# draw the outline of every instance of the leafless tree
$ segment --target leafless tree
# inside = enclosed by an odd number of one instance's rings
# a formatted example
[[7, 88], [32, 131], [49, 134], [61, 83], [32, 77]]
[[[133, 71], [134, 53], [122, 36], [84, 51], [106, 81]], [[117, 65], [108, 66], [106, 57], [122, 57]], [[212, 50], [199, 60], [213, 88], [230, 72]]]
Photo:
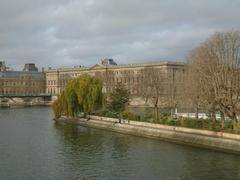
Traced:
[[197, 104], [201, 104], [209, 113], [211, 115], [215, 117], [215, 112], [220, 112], [222, 121], [222, 126], [224, 126], [224, 122], [225, 116], [233, 120], [235, 125], [237, 121], [237, 110], [239, 106], [240, 100], [240, 35], [240, 31], [229, 31], [231, 32], [216, 33], [205, 42], [191, 52], [188, 57], [188, 65], [189, 71], [188, 75], [191, 80], [187, 83], [192, 83], [191, 94], [194, 95], [193, 99]]
[[141, 78], [141, 83], [139, 83], [140, 89], [140, 95], [145, 99], [146, 103], [147, 101], [151, 101], [153, 104], [155, 111], [156, 119], [158, 119], [159, 115], [159, 108], [164, 106], [165, 103], [166, 105], [166, 100], [162, 98], [166, 98], [166, 96], [164, 96], [164, 84], [163, 75], [162, 71], [158, 68], [150, 67], [145, 67], [141, 72], [139, 75], [140, 80]]
[[175, 67], [171, 67], [171, 65], [166, 74], [165, 74], [163, 82], [164, 82], [165, 86], [164, 85], [165, 90], [163, 91], [167, 92], [165, 94], [166, 100], [168, 103], [169, 108], [170, 106], [171, 112], [171, 113], [172, 118], [174, 114], [177, 113], [178, 109], [179, 108], [185, 106], [184, 104], [185, 96], [184, 92], [186, 92], [183, 85], [184, 85], [185, 75], [184, 76], [185, 71], [185, 67], [182, 66], [181, 68]]

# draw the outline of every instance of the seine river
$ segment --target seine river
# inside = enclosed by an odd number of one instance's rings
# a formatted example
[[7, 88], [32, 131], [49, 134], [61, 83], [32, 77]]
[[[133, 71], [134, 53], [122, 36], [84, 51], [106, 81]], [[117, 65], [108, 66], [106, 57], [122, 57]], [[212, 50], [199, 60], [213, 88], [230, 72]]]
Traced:
[[201, 179], [205, 180], [236, 179], [240, 179], [240, 156], [218, 152], [165, 142], [99, 130], [72, 125], [57, 124], [52, 121], [52, 113], [50, 107], [36, 107], [32, 108], [0, 109], [0, 180], [60, 180], [95, 179], [112, 180], [117, 179], [122, 180], [126, 179], [133, 180], [139, 180], [144, 179], [148, 180], [155, 179], [160, 179], [164, 180], [173, 179]]

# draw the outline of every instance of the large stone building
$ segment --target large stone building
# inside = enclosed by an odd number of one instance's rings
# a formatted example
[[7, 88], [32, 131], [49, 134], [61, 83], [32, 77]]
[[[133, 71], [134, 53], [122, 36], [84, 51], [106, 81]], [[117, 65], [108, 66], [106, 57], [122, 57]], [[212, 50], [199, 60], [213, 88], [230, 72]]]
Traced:
[[4, 62], [0, 62], [0, 95], [35, 95], [44, 94], [46, 91], [46, 79], [45, 72], [38, 72], [38, 70], [35, 65], [36, 64], [25, 64], [23, 71], [13, 71], [6, 67]]
[[[111, 59], [104, 59], [100, 63], [95, 65], [91, 67], [84, 67], [80, 66], [72, 68], [64, 68], [50, 69], [46, 71], [46, 85], [47, 87], [46, 92], [51, 94], [56, 95], [63, 91], [68, 81], [83, 74], [87, 74], [102, 78], [104, 82], [104, 89], [107, 93], [112, 92], [115, 86], [119, 83], [125, 86], [130, 92], [133, 97], [139, 97], [142, 92], [145, 85], [146, 78], [150, 81], [151, 79], [157, 83], [152, 76], [151, 73], [153, 74], [157, 72], [157, 76], [161, 77], [162, 96], [168, 98], [175, 99], [182, 89], [186, 67], [184, 63], [174, 62], [161, 62], [138, 64], [130, 64], [118, 65]], [[146, 70], [148, 70], [151, 72], [146, 74]]]
[[[48, 94], [55, 96], [62, 92], [69, 81], [70, 80], [83, 74], [87, 74], [101, 78], [104, 83], [104, 91], [108, 93], [112, 92], [114, 88], [117, 84], [123, 84], [130, 92], [132, 97], [141, 97], [146, 91], [146, 86], [153, 86], [153, 84], [159, 84], [160, 91], [162, 99], [162, 102], [169, 102], [171, 99], [171, 104], [176, 103], [172, 101], [179, 101], [178, 98], [183, 84], [186, 67], [184, 63], [174, 62], [161, 62], [138, 64], [127, 64], [119, 65], [111, 59], [103, 59], [100, 63], [90, 67], [76, 66], [72, 68], [61, 68], [53, 69], [49, 68], [46, 72], [38, 72], [38, 68], [33, 64], [25, 64], [23, 71], [14, 71], [7, 67], [6, 67], [4, 62], [0, 62], [0, 95], [31, 95]], [[152, 85], [148, 84], [152, 81]]]

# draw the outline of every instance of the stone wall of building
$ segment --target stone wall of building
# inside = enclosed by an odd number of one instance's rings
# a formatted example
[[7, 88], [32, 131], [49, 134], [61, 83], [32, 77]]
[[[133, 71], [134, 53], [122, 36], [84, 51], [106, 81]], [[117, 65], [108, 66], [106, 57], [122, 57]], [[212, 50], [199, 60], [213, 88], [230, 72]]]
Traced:
[[30, 69], [27, 70], [25, 67], [25, 71], [14, 71], [6, 70], [5, 68], [1, 68], [3, 69], [0, 73], [0, 95], [31, 95], [44, 94], [46, 91], [46, 77], [44, 72], [38, 72], [36, 67], [34, 66], [36, 65], [30, 64], [33, 69], [33, 71]]
[[[130, 64], [118, 65], [111, 59], [104, 59], [100, 63], [90, 67], [59, 68], [55, 69], [49, 69], [46, 73], [46, 85], [47, 87], [46, 92], [55, 96], [59, 94], [70, 80], [79, 76], [83, 74], [87, 74], [98, 77], [103, 79], [104, 85], [104, 91], [108, 93], [112, 92], [114, 88], [117, 84], [122, 84], [130, 91], [132, 100], [131, 104], [140, 105], [139, 102], [143, 103], [143, 100], [139, 101], [133, 101], [138, 97], [142, 97], [143, 92], [146, 85], [144, 83], [149, 80], [150, 82], [151, 77], [145, 74], [146, 69], [153, 70], [161, 77], [161, 83], [162, 89], [159, 101], [165, 107], [173, 106], [173, 104], [178, 104], [182, 102], [180, 99], [180, 95], [183, 88], [184, 76], [186, 69], [185, 63], [164, 62], [160, 62], [140, 64]], [[149, 98], [148, 104], [153, 104]]]
[[[104, 83], [104, 87], [103, 91], [107, 93], [111, 93], [117, 84], [121, 84], [128, 89], [131, 94], [131, 101], [130, 105], [136, 106], [140, 106], [144, 104], [144, 106], [153, 106], [153, 99], [148, 99], [148, 103], [142, 98], [147, 86], [146, 82], [151, 81], [156, 84], [157, 83], [161, 83], [161, 91], [159, 97], [159, 107], [166, 108], [170, 107], [173, 108], [174, 104], [178, 104], [182, 103], [180, 94], [183, 89], [184, 75], [187, 67], [183, 63], [165, 62], [161, 62], [138, 64], [128, 64], [118, 65], [111, 59], [103, 59], [100, 63], [90, 67], [77, 66], [72, 68], [65, 68], [49, 69], [45, 72], [38, 72], [38, 68], [33, 64], [25, 64], [23, 71], [13, 71], [6, 67], [4, 62], [0, 62], [0, 95], [26, 95], [47, 94], [51, 94], [52, 96], [56, 96], [62, 92], [69, 81], [83, 74], [87, 74], [101, 78]], [[158, 80], [156, 82], [156, 74]], [[150, 74], [153, 73], [155, 77]]]
[[[118, 83], [122, 84], [128, 88], [132, 95], [136, 95], [140, 93], [139, 84], [143, 83], [142, 82], [141, 72], [147, 68], [152, 68], [156, 69], [160, 72], [162, 77], [163, 75], [163, 80], [166, 86], [173, 86], [174, 83], [177, 86], [183, 82], [183, 76], [186, 68], [183, 63], [163, 62], [156, 62], [158, 63], [135, 64], [130, 64], [118, 65], [114, 63], [103, 63], [97, 64], [91, 67], [85, 67], [65, 68], [49, 69], [46, 73], [47, 88], [47, 92], [55, 95], [59, 94], [63, 90], [66, 85], [68, 81], [83, 74], [88, 74], [102, 78], [104, 82], [105, 87], [108, 92], [111, 92], [114, 86]], [[164, 89], [170, 89], [168, 87]]]

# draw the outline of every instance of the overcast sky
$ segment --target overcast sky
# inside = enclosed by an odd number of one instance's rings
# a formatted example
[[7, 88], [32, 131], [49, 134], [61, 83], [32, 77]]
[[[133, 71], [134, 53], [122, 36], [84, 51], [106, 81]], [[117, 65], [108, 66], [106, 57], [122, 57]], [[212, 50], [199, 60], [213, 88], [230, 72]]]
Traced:
[[172, 61], [184, 61], [186, 55], [191, 49], [195, 47], [216, 31], [222, 31], [231, 29], [240, 30], [240, 0], [128, 0], [0, 0], [0, 59], [5, 60], [7, 65], [14, 67], [16, 69], [22, 68], [24, 63], [32, 62], [37, 64], [38, 67], [58, 67], [80, 65], [90, 66], [98, 63], [99, 59], [107, 57], [112, 58], [117, 62], [121, 64], [163, 60]]

